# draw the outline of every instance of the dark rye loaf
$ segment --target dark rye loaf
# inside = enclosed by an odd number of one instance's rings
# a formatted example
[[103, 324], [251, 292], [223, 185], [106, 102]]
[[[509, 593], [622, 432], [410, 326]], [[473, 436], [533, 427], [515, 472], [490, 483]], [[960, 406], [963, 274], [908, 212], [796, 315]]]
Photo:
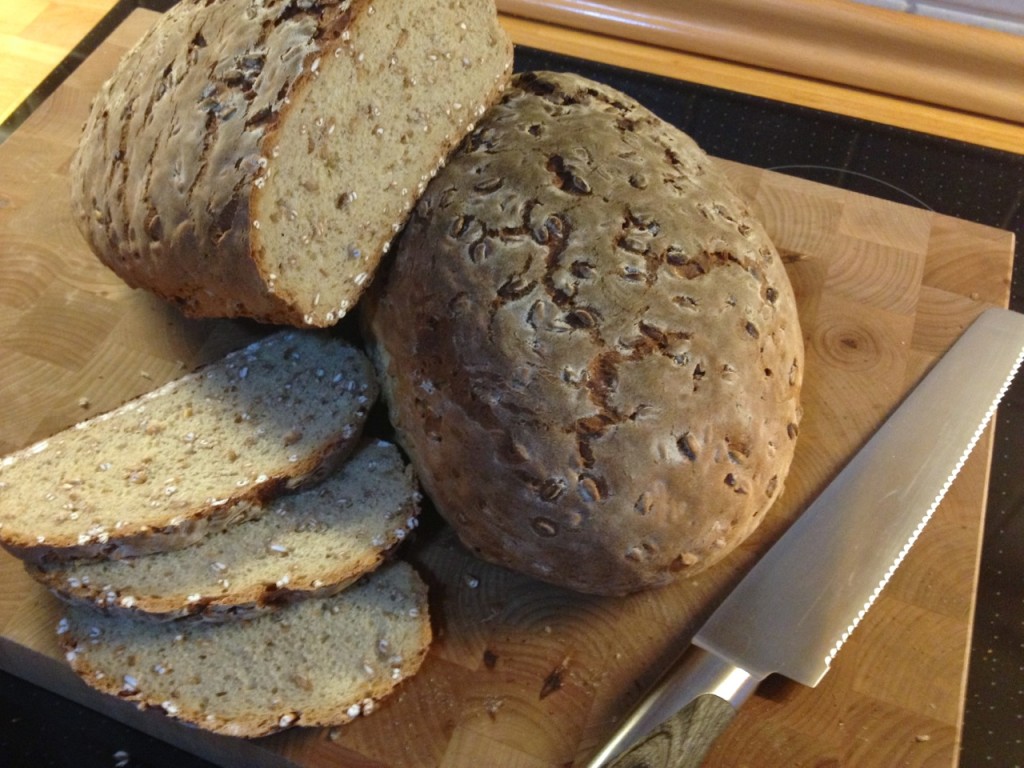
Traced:
[[448, 153], [502, 90], [511, 72], [511, 44], [499, 25], [492, 0], [182, 0], [128, 53], [97, 95], [71, 166], [73, 208], [82, 231], [99, 258], [131, 286], [149, 289], [196, 316], [242, 316], [297, 326], [330, 326], [345, 314], [371, 280], [378, 262], [424, 186]]
[[796, 445], [804, 352], [793, 292], [777, 250], [713, 161], [691, 140], [622, 93], [572, 75], [531, 73], [519, 76], [427, 188], [395, 250], [393, 263], [370, 296], [363, 319], [393, 422], [427, 492], [467, 545], [488, 559], [570, 588], [597, 593], [627, 593], [697, 573], [729, 553], [752, 531], [781, 492]]

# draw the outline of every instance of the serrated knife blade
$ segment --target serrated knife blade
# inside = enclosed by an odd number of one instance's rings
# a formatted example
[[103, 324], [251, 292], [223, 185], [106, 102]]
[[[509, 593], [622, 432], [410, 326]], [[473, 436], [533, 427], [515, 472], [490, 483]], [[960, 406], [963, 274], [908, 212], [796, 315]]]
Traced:
[[813, 688], [826, 674], [838, 651], [864, 616], [924, 528], [988, 424], [1024, 358], [1024, 314], [992, 308], [980, 315], [847, 465], [735, 587], [697, 633], [680, 660], [643, 699], [588, 764], [588, 768], [683, 768], [699, 766], [714, 739], [727, 727], [737, 709], [769, 674], [780, 674]]

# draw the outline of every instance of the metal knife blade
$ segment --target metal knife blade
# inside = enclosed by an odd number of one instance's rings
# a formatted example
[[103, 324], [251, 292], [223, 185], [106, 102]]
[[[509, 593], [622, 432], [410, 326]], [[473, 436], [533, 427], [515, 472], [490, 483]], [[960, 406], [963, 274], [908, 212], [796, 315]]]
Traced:
[[983, 312], [857, 454], [730, 593], [694, 637], [690, 648], [624, 721], [616, 733], [587, 764], [587, 768], [645, 768], [696, 766], [743, 702], [769, 674], [778, 673], [813, 688], [825, 675], [837, 652], [866, 613], [922, 531], [971, 452], [1024, 359], [1024, 315], [998, 308]]

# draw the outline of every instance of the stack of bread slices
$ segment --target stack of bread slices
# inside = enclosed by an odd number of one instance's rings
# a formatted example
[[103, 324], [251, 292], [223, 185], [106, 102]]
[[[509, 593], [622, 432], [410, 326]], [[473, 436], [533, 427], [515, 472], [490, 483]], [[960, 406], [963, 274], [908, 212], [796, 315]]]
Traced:
[[58, 630], [70, 664], [92, 686], [216, 732], [255, 737], [297, 724], [336, 725], [364, 713], [420, 665], [431, 639], [425, 587], [410, 565], [388, 556], [416, 525], [420, 497], [413, 474], [394, 444], [363, 436], [364, 423], [379, 391], [371, 365], [361, 352], [335, 335], [309, 331], [281, 331], [142, 397], [4, 458], [0, 464], [0, 543], [25, 561], [26, 570], [68, 603]]

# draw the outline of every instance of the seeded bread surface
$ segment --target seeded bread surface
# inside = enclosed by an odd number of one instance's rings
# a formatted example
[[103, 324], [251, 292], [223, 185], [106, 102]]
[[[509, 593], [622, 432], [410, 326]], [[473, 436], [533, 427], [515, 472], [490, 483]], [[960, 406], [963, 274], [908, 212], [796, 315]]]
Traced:
[[410, 454], [425, 490], [469, 547], [489, 560], [586, 593], [624, 593], [663, 584], [706, 568], [730, 552], [754, 529], [783, 489], [797, 437], [804, 350], [793, 292], [778, 252], [712, 160], [688, 137], [624, 94], [572, 74], [530, 73], [517, 76], [505, 95], [461, 145], [425, 192], [395, 249], [393, 263], [372, 292], [363, 319], [398, 440]]
[[334, 596], [300, 601], [256, 618], [216, 624], [200, 622], [142, 622], [101, 614], [84, 605], [70, 606], [57, 631], [71, 667], [93, 688], [214, 732], [243, 737], [260, 736], [298, 725], [325, 726], [340, 724], [371, 713], [378, 702], [420, 667], [431, 639], [426, 587], [410, 564], [396, 560]]
[[73, 209], [83, 234], [100, 259], [131, 286], [147, 288], [197, 316], [242, 316], [297, 326], [331, 326], [345, 314], [370, 281], [379, 260], [433, 171], [502, 89], [511, 73], [512, 46], [498, 23], [494, 0], [182, 0], [128, 53], [96, 97], [71, 167]]
[[378, 389], [370, 361], [353, 346], [324, 332], [281, 331], [111, 411], [81, 423], [0, 460], [0, 544], [24, 560], [38, 562], [101, 557], [115, 558], [181, 548], [236, 522], [260, 514], [262, 501], [290, 488], [317, 482], [355, 449]]
[[29, 573], [67, 601], [88, 602], [109, 613], [160, 620], [196, 617], [210, 621], [234, 620], [277, 608], [284, 602], [336, 593], [381, 564], [387, 554], [415, 528], [419, 509], [418, 485], [397, 448], [389, 442], [371, 441], [362, 446], [336, 473], [312, 488], [267, 501], [262, 515], [208, 536], [189, 548], [128, 559], [78, 562], [29, 567]]

